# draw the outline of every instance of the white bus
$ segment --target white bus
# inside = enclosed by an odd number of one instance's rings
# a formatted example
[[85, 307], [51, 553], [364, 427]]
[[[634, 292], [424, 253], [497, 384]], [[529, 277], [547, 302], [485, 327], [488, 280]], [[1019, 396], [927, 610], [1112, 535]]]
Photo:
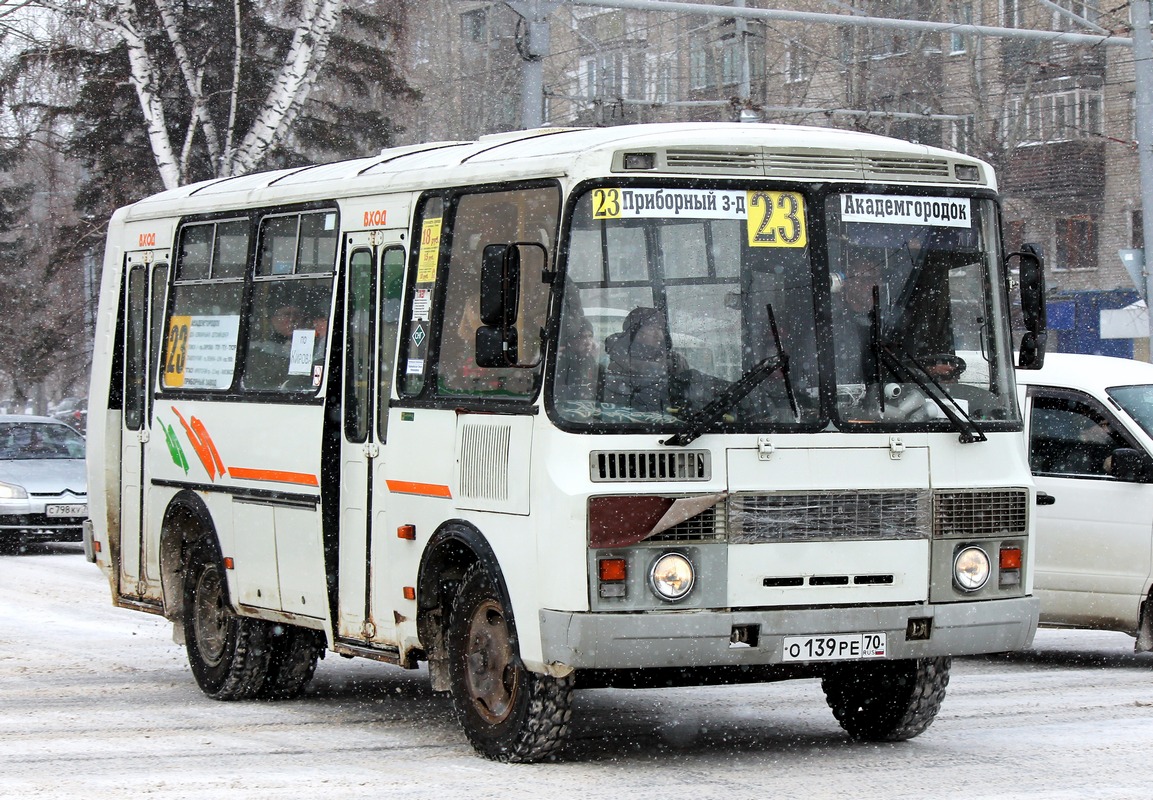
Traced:
[[[161, 193], [117, 211], [109, 225], [89, 409], [89, 552], [108, 576], [114, 604], [170, 618], [202, 691], [220, 700], [298, 696], [326, 651], [414, 668], [426, 662], [433, 690], [449, 692], [467, 740], [486, 758], [528, 762], [551, 755], [563, 742], [575, 688], [819, 678], [837, 720], [854, 739], [907, 740], [931, 724], [944, 694], [952, 655], [1005, 651], [1030, 645], [1038, 615], [1031, 589], [1032, 488], [1015, 397], [1007, 257], [1001, 245], [995, 175], [983, 161], [893, 139], [827, 129], [710, 123], [529, 131], [394, 149], [360, 160], [216, 180]], [[1022, 367], [1044, 357], [1039, 253], [1018, 254], [1027, 332]]]

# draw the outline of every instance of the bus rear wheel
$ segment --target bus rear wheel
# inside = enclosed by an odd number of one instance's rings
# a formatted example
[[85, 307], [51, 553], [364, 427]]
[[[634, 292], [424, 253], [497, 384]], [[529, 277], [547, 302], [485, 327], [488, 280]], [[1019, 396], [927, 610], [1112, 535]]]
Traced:
[[295, 698], [301, 694], [314, 675], [321, 649], [316, 632], [293, 625], [274, 624], [269, 629], [268, 647], [270, 652], [268, 671], [257, 696], [264, 699], [283, 700]]
[[926, 659], [913, 659], [865, 663], [857, 662], [837, 664], [831, 667], [822, 680], [822, 686], [828, 703], [840, 725], [855, 739], [866, 741], [903, 741], [917, 736], [929, 727], [937, 715], [948, 685], [951, 659], [941, 657]]
[[494, 580], [479, 563], [468, 570], [454, 599], [449, 619], [448, 638], [452, 699], [457, 717], [468, 739], [478, 753], [492, 760], [507, 762], [530, 762], [540, 760], [556, 752], [562, 744], [571, 718], [572, 676], [557, 678], [530, 672], [521, 663], [515, 644], [515, 634]]
[[183, 620], [187, 657], [197, 684], [207, 696], [220, 700], [241, 700], [256, 697], [269, 670], [268, 626], [263, 621], [236, 616], [228, 606], [223, 568], [215, 548], [203, 541], [192, 546], [187, 557], [184, 573]]

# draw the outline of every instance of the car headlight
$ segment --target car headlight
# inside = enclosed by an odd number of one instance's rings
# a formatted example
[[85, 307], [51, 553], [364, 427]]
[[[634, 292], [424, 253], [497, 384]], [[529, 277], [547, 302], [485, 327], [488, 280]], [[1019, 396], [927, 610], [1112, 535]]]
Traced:
[[964, 548], [957, 553], [954, 562], [954, 578], [958, 587], [964, 591], [971, 592], [981, 589], [989, 579], [991, 572], [991, 566], [989, 558], [982, 548], [974, 546]]
[[694, 584], [695, 576], [692, 564], [686, 556], [678, 553], [668, 553], [661, 556], [654, 561], [649, 573], [649, 584], [653, 592], [663, 599], [673, 601], [682, 599], [690, 592]]
[[28, 494], [24, 487], [14, 484], [0, 482], [0, 499], [24, 499], [28, 497]]

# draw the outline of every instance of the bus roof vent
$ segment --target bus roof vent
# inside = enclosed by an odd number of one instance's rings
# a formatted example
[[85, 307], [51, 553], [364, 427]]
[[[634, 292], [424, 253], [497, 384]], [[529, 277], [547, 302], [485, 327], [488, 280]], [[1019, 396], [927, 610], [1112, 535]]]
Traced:
[[883, 157], [871, 156], [866, 158], [866, 178], [886, 179], [899, 178], [903, 180], [930, 180], [935, 181], [952, 180], [948, 159], [943, 158], [921, 157]]
[[858, 156], [852, 153], [817, 151], [806, 151], [789, 153], [769, 152], [765, 153], [765, 175], [772, 177], [801, 177], [858, 179], [862, 177], [862, 168]]
[[743, 151], [731, 148], [702, 148], [696, 149], [682, 148], [670, 148], [665, 153], [665, 161], [668, 171], [675, 172], [681, 171], [699, 173], [728, 174], [764, 174], [759, 151], [751, 149]]
[[711, 479], [711, 454], [708, 450], [676, 451], [662, 450], [658, 451], [593, 451], [590, 455], [590, 479], [594, 482], [630, 482], [705, 481]]

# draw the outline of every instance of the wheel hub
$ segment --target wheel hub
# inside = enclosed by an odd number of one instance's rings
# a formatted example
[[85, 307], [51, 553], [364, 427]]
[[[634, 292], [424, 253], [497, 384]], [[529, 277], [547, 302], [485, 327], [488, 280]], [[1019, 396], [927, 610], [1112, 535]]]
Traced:
[[223, 658], [225, 647], [227, 616], [219, 574], [215, 568], [208, 567], [200, 575], [195, 592], [194, 615], [194, 627], [199, 654], [204, 662], [211, 666], [217, 666]]
[[495, 601], [489, 600], [479, 606], [472, 618], [469, 630], [469, 648], [465, 658], [468, 691], [477, 712], [490, 723], [499, 723], [508, 716], [513, 706], [517, 688], [517, 672], [514, 652], [507, 625], [501, 607]]

